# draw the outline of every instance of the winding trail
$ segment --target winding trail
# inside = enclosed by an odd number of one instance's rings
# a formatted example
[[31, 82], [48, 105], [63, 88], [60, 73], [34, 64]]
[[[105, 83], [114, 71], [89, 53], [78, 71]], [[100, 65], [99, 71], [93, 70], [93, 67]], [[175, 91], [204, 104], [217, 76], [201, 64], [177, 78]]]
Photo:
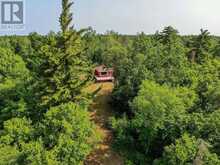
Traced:
[[107, 127], [109, 119], [109, 118], [113, 116], [113, 114], [110, 104], [109, 106], [109, 102], [111, 98], [110, 96], [113, 89], [113, 83], [97, 83], [99, 84], [94, 84], [90, 86], [88, 90], [90, 91], [94, 91], [101, 87], [101, 89], [98, 93], [93, 103], [90, 108], [90, 114], [91, 120], [95, 122], [97, 126], [97, 128], [103, 138], [103, 140], [91, 154], [89, 155], [84, 163], [84, 165], [124, 165], [123, 160], [119, 155], [112, 150], [111, 146], [113, 138], [113, 134], [111, 130]]

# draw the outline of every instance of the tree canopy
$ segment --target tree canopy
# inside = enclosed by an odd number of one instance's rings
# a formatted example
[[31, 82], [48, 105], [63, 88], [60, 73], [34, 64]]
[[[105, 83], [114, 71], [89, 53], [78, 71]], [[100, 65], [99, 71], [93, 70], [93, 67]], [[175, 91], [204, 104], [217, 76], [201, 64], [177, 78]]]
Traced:
[[216, 165], [220, 164], [220, 52], [220, 37], [212, 36], [208, 30], [201, 29], [199, 35], [181, 36], [175, 27], [169, 26], [149, 36], [143, 32], [136, 35], [123, 35], [113, 31], [108, 31], [104, 34], [99, 34], [91, 28], [75, 30], [72, 10], [73, 0], [62, 0], [61, 14], [59, 18], [60, 32], [51, 32], [46, 35], [41, 35], [34, 32], [26, 36], [0, 36], [0, 165], [80, 165], [95, 148], [100, 140], [98, 129], [92, 120], [89, 110], [94, 107], [89, 105], [96, 93], [90, 95], [84, 91], [88, 84], [95, 83], [93, 74], [95, 66], [103, 64], [114, 69], [114, 89], [109, 103], [113, 110], [114, 116], [107, 126], [114, 132], [113, 143], [114, 149], [121, 154], [128, 165], [188, 165], [193, 164]]

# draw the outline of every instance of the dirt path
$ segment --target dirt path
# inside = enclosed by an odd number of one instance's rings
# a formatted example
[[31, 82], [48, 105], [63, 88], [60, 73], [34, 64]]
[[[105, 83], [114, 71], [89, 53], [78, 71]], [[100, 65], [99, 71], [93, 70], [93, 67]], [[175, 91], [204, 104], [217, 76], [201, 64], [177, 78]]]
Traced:
[[107, 128], [107, 125], [109, 118], [113, 116], [113, 113], [109, 104], [110, 99], [110, 95], [112, 91], [113, 87], [113, 83], [104, 83], [100, 84], [96, 84], [92, 85], [89, 88], [90, 91], [94, 91], [97, 89], [101, 86], [102, 88], [97, 95], [96, 99], [95, 99], [93, 104], [91, 106], [91, 113], [90, 111], [91, 118], [96, 124], [98, 128], [98, 130], [103, 137], [103, 141], [97, 147], [97, 149], [90, 154], [87, 159], [84, 163], [84, 165], [122, 165], [124, 164], [122, 158], [116, 153], [111, 149], [112, 139], [113, 139], [113, 135], [111, 130]]

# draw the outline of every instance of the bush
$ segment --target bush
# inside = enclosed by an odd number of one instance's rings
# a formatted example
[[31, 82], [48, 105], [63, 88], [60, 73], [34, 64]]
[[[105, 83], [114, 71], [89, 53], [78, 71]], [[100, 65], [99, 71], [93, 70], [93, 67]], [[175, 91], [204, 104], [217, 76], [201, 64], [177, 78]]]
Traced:
[[175, 144], [171, 144], [170, 146], [165, 147], [165, 152], [164, 150], [163, 156], [161, 160], [155, 160], [154, 163], [156, 165], [174, 165], [199, 164], [203, 164], [207, 165], [211, 163], [218, 165], [220, 162], [216, 154], [213, 154], [209, 152], [208, 148], [208, 144], [206, 143], [202, 140], [198, 140], [194, 137], [190, 137], [188, 134], [184, 134], [181, 138], [181, 139], [176, 140]]

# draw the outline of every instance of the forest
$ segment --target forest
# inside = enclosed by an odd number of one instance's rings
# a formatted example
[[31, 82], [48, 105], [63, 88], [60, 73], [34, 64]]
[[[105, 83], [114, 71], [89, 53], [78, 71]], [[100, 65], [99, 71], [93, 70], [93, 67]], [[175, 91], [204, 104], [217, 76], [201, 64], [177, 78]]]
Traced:
[[113, 31], [108, 31], [104, 34], [99, 34], [91, 28], [77, 30], [73, 28], [71, 8], [73, 2], [69, 0], [62, 0], [62, 12], [60, 16], [60, 33], [51, 32], [46, 35], [41, 35], [35, 32], [25, 36], [0, 36], [0, 165], [77, 165], [84, 164], [85, 159], [94, 149], [101, 140], [94, 122], [90, 120], [88, 109], [96, 94], [83, 91], [90, 84], [95, 83], [93, 72], [95, 66], [103, 64], [109, 67], [113, 67], [115, 71], [115, 81], [110, 103], [115, 115], [108, 121], [108, 126], [113, 132], [114, 136], [112, 147], [123, 159], [125, 165], [220, 165], [220, 37], [211, 35], [208, 30], [201, 29], [199, 35], [181, 36], [174, 27], [168, 26], [152, 35], [148, 35], [141, 32], [136, 35], [122, 35]]

